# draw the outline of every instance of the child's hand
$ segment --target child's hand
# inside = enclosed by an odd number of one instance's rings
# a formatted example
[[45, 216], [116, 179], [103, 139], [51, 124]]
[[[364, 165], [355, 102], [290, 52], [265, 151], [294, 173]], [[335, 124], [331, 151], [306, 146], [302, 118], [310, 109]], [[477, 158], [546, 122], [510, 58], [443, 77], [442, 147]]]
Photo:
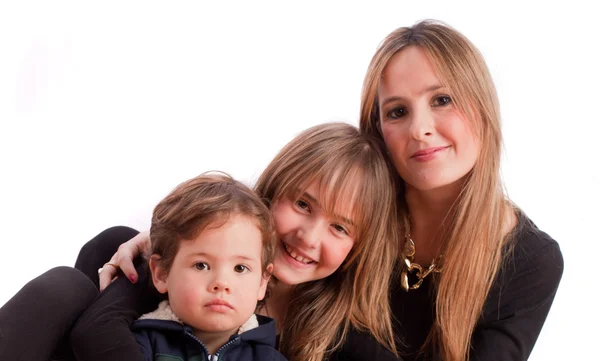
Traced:
[[123, 272], [132, 283], [137, 283], [138, 275], [133, 264], [133, 259], [140, 255], [147, 253], [151, 245], [149, 236], [149, 232], [145, 231], [140, 233], [119, 247], [117, 252], [112, 257], [109, 262], [106, 263], [99, 274], [99, 286], [101, 292], [117, 277], [117, 275], [120, 268]]

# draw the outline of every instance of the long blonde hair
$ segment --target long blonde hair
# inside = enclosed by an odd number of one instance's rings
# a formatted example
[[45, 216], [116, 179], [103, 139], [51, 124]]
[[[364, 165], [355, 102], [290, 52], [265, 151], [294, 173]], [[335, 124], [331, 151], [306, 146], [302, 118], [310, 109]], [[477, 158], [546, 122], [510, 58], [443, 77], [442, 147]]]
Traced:
[[291, 361], [319, 361], [342, 344], [350, 327], [368, 331], [382, 344], [395, 353], [388, 296], [389, 283], [397, 252], [396, 232], [398, 232], [394, 185], [390, 169], [375, 139], [359, 133], [358, 129], [348, 124], [340, 123], [329, 123], [313, 127], [303, 132], [285, 146], [268, 166], [257, 181], [256, 190], [268, 204], [282, 197], [289, 196], [305, 189], [313, 182], [318, 182], [323, 196], [320, 201], [326, 211], [341, 214], [349, 211], [348, 199], [354, 199], [353, 211], [357, 229], [354, 246], [340, 268], [327, 278], [296, 285], [281, 334], [280, 351]]
[[[446, 361], [468, 360], [472, 334], [483, 308], [484, 303], [502, 261], [503, 227], [507, 219], [507, 202], [500, 178], [500, 158], [502, 145], [499, 108], [496, 91], [489, 72], [482, 56], [471, 42], [459, 32], [444, 24], [432, 21], [422, 21], [411, 27], [399, 28], [387, 36], [376, 52], [369, 66], [364, 82], [361, 102], [360, 127], [364, 133], [382, 139], [377, 91], [382, 74], [391, 57], [409, 46], [418, 46], [429, 56], [442, 83], [449, 89], [455, 105], [466, 115], [481, 144], [481, 149], [476, 164], [466, 177], [462, 190], [442, 227], [443, 255], [443, 271], [435, 280], [435, 321], [422, 351], [431, 346], [436, 354]], [[400, 211], [407, 211], [404, 195], [404, 183], [400, 178], [398, 190]]]

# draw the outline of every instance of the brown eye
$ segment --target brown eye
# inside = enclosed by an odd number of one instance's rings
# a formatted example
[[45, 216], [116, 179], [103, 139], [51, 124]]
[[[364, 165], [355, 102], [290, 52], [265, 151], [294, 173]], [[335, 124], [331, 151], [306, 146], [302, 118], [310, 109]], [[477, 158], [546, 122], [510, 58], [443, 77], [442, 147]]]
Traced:
[[387, 113], [387, 117], [391, 119], [396, 119], [400, 118], [404, 116], [408, 113], [407, 109], [404, 107], [397, 107], [395, 108], [394, 108]]
[[452, 99], [448, 96], [447, 96], [443, 95], [445, 96], [440, 96], [436, 98], [435, 97], [434, 104], [436, 106], [445, 106], [451, 103], [452, 101]]
[[348, 235], [348, 232], [344, 226], [337, 224], [333, 224], [332, 226], [338, 233], [342, 233], [343, 234]]
[[248, 271], [249, 271], [249, 269], [246, 265], [240, 264], [239, 264], [234, 267], [234, 271], [238, 273], [244, 273]]
[[296, 206], [301, 209], [305, 210], [309, 210], [310, 208], [309, 204], [305, 201], [301, 199], [299, 199], [295, 201]]
[[194, 267], [198, 270], [202, 271], [204, 270], [208, 270], [209, 268], [208, 264], [207, 264], [203, 262], [196, 262], [194, 265]]

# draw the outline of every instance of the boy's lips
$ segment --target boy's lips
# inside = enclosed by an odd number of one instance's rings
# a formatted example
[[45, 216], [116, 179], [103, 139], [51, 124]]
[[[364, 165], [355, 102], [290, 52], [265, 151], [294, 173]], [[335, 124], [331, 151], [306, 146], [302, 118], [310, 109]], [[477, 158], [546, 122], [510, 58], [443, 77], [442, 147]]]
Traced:
[[221, 311], [221, 312], [229, 310], [233, 310], [234, 308], [230, 303], [223, 299], [214, 299], [204, 305], [204, 307], [207, 307], [215, 311]]

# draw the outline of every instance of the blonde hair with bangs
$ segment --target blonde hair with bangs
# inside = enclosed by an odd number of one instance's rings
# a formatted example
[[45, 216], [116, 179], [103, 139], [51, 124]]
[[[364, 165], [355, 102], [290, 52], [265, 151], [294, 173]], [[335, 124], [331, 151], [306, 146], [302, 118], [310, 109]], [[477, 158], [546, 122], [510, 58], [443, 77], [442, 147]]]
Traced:
[[[287, 312], [281, 336], [280, 351], [291, 361], [319, 361], [342, 344], [350, 327], [369, 331], [376, 340], [395, 353], [395, 349], [388, 298], [388, 290], [397, 252], [397, 242], [398, 218], [395, 209], [395, 194], [390, 167], [382, 153], [376, 139], [360, 134], [357, 128], [345, 123], [329, 123], [313, 127], [303, 132], [285, 146], [263, 172], [256, 185], [256, 190], [268, 204], [282, 197], [294, 196], [305, 189], [313, 182], [318, 182], [323, 205], [326, 211], [343, 214], [353, 207], [353, 218], [357, 228], [354, 247], [340, 268], [326, 278], [297, 285]], [[350, 199], [354, 201], [354, 205], [347, 204]]]
[[[456, 30], [442, 23], [431, 21], [422, 21], [411, 27], [399, 28], [387, 36], [376, 52], [369, 66], [364, 82], [361, 102], [360, 125], [361, 131], [382, 140], [377, 92], [383, 71], [392, 56], [410, 46], [418, 46], [426, 52], [443, 84], [448, 87], [455, 106], [466, 115], [481, 144], [481, 148], [476, 164], [466, 177], [462, 190], [441, 229], [444, 256], [443, 271], [435, 280], [435, 321], [423, 349], [432, 346], [436, 354], [446, 361], [468, 360], [472, 333], [480, 316], [487, 296], [502, 262], [503, 247], [508, 241], [504, 231], [510, 208], [500, 180], [500, 159], [502, 143], [499, 106], [494, 85], [483, 57], [470, 41]], [[398, 192], [401, 213], [407, 211], [404, 195], [404, 183], [400, 178]]]

